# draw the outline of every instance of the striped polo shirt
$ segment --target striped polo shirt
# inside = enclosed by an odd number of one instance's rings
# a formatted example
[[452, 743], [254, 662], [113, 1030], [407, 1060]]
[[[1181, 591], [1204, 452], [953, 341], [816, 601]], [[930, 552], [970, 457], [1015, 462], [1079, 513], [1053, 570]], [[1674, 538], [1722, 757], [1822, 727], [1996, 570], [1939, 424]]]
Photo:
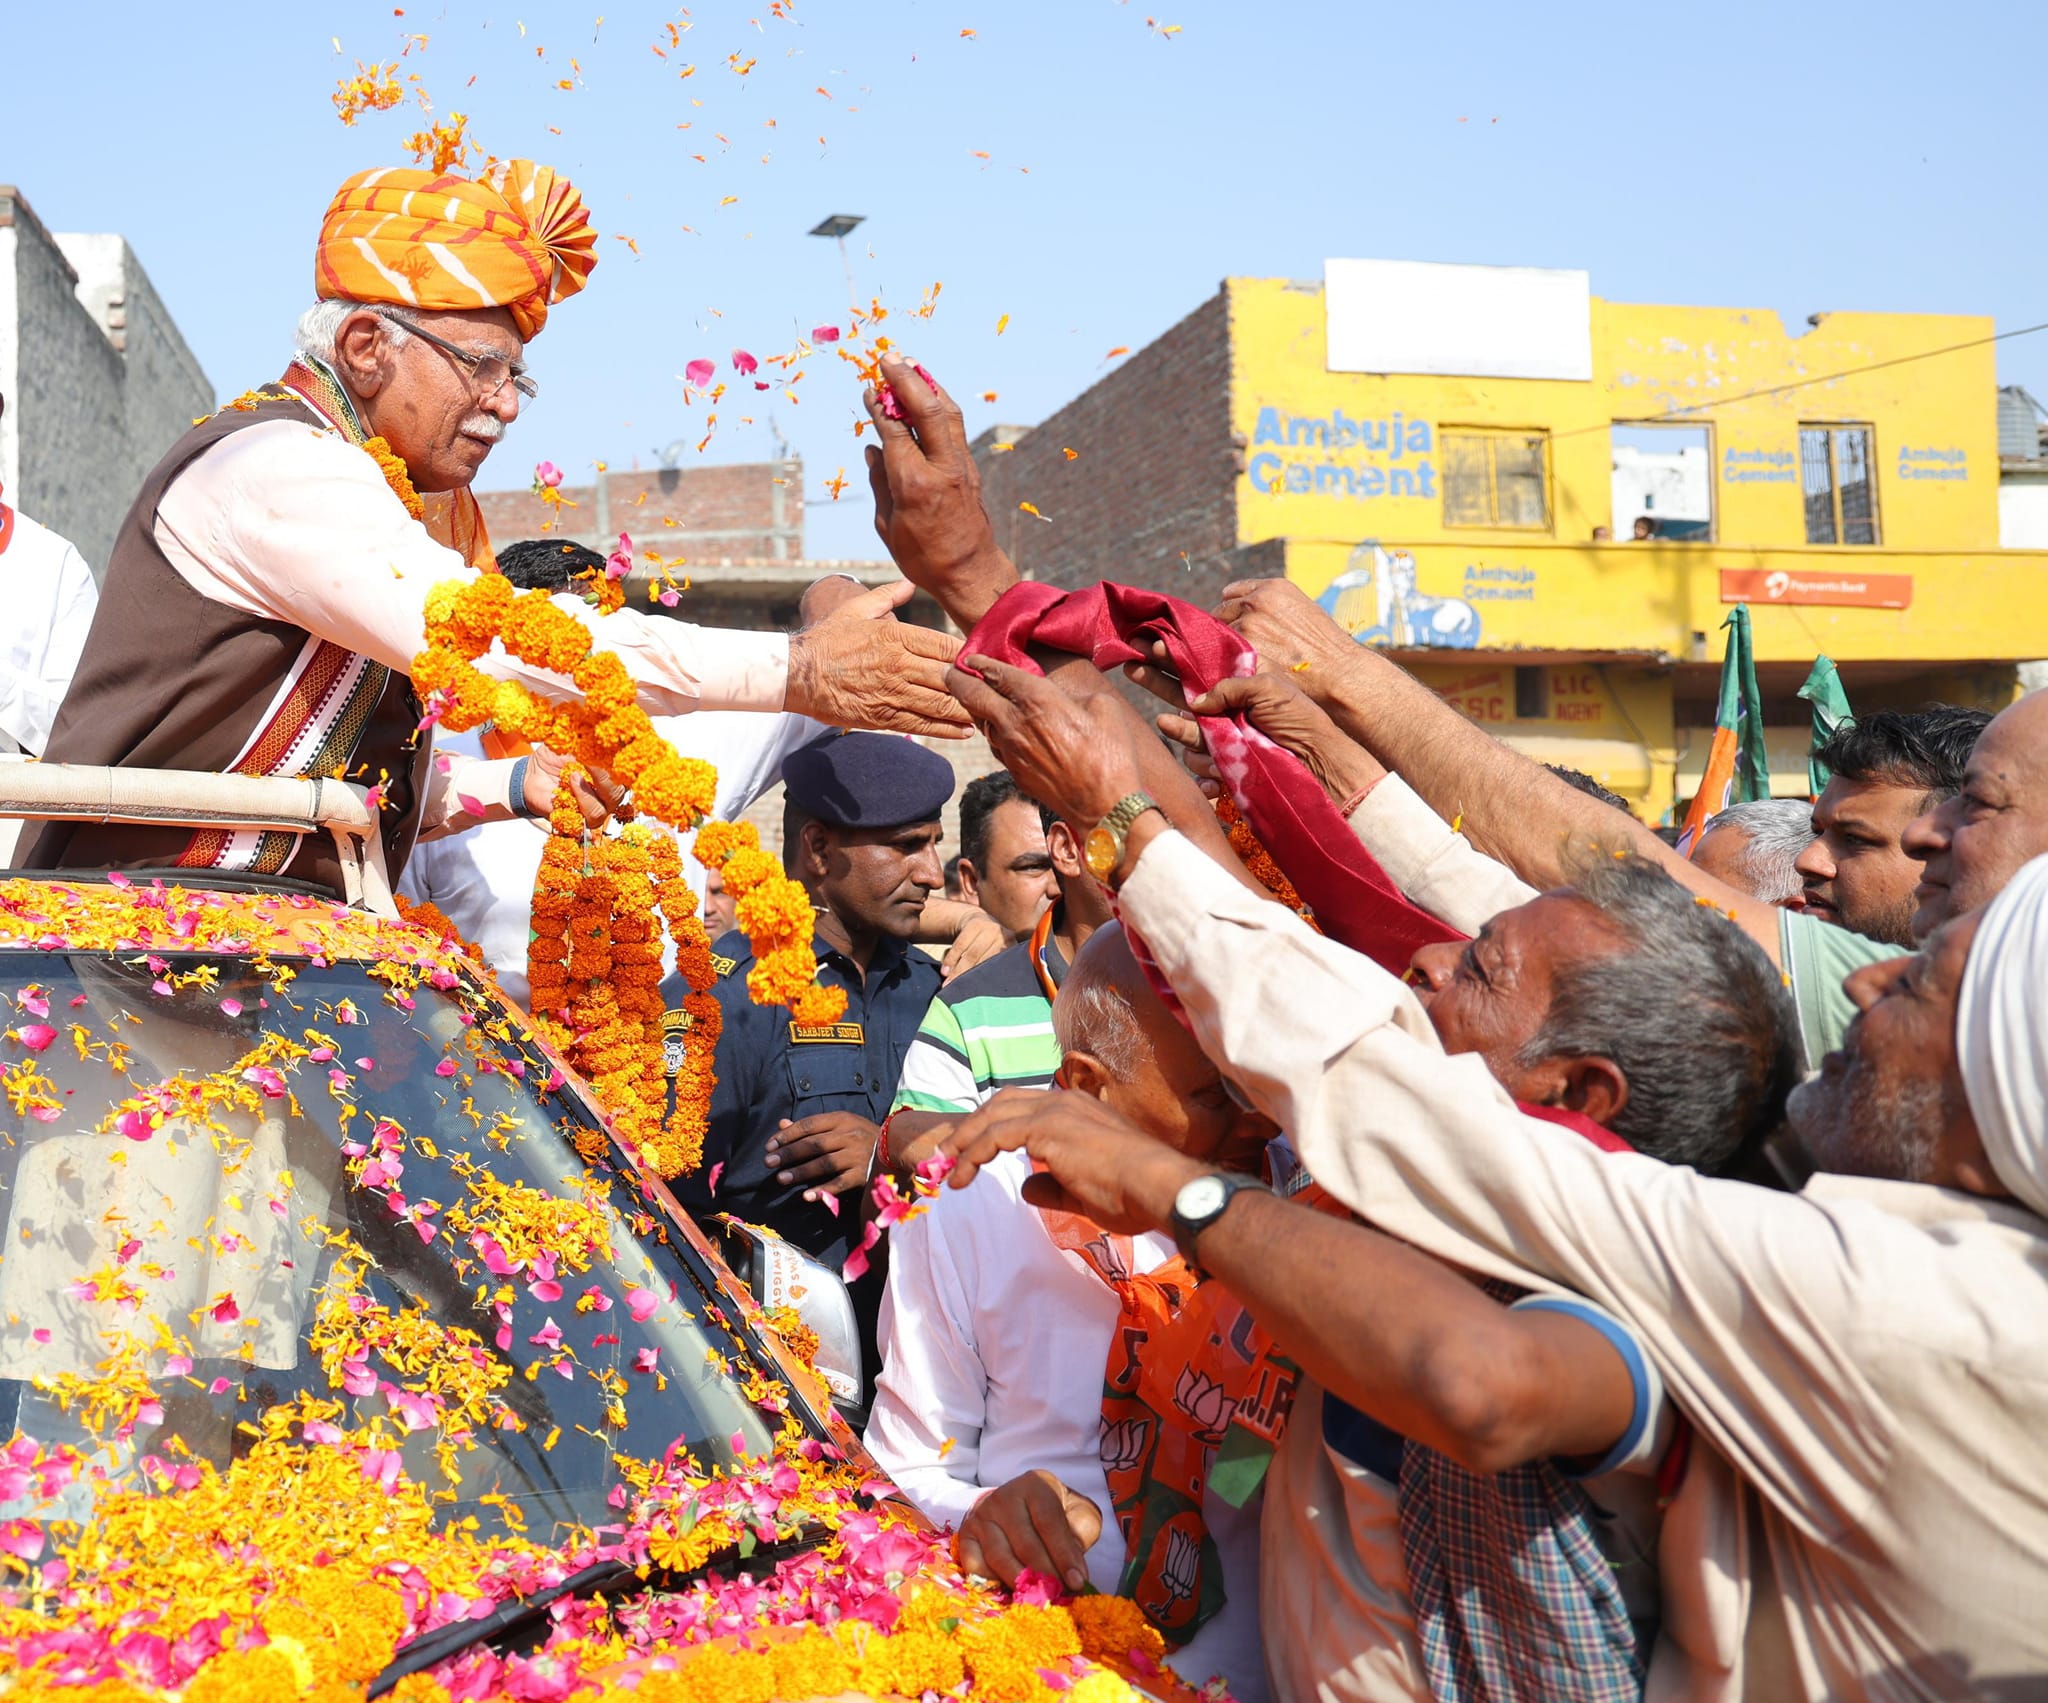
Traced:
[[[1049, 1088], [1062, 1056], [1053, 1031], [1051, 1004], [1034, 963], [1032, 942], [1024, 940], [945, 985], [932, 1002], [905, 1057], [892, 1109], [957, 1113], [969, 1112], [1006, 1086]], [[1049, 931], [1041, 948], [1046, 974], [1057, 988], [1068, 965]]]

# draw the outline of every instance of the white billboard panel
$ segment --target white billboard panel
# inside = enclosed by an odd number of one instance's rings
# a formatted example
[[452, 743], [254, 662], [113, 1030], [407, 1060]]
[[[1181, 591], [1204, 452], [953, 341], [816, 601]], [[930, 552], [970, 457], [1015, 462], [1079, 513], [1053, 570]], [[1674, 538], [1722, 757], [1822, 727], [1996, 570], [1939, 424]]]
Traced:
[[1325, 260], [1326, 364], [1329, 371], [1591, 381], [1590, 276], [1584, 271], [1379, 260], [1331, 259]]

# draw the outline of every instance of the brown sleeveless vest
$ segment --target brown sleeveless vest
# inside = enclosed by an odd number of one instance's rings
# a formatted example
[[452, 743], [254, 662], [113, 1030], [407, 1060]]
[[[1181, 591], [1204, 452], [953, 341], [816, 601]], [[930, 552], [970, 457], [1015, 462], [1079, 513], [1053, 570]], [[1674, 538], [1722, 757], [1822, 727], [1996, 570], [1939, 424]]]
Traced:
[[[407, 678], [290, 623], [245, 614], [201, 595], [180, 576], [154, 540], [158, 506], [170, 483], [199, 455], [232, 432], [274, 419], [324, 425], [306, 404], [289, 397], [223, 410], [186, 433], [147, 477], [113, 545], [94, 623], [44, 756], [47, 762], [311, 777], [345, 768], [348, 778], [368, 783], [389, 773], [382, 823], [388, 870], [396, 883], [416, 838], [430, 742], [415, 733], [422, 713]], [[17, 867], [36, 870], [162, 868], [288, 876], [315, 881], [340, 894], [340, 869], [333, 842], [324, 832], [302, 836], [79, 822], [27, 824]]]

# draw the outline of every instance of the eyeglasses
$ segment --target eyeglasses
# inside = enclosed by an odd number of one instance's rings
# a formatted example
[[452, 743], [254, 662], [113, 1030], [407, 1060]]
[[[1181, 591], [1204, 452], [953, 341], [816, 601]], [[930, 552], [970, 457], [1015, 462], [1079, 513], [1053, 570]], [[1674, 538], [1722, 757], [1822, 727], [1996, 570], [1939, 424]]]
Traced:
[[470, 377], [479, 401], [486, 400], [498, 392], [509, 381], [522, 397], [531, 401], [537, 396], [538, 386], [534, 377], [499, 354], [474, 352], [463, 349], [426, 330], [415, 322], [379, 312], [378, 317], [421, 339], [454, 360]]

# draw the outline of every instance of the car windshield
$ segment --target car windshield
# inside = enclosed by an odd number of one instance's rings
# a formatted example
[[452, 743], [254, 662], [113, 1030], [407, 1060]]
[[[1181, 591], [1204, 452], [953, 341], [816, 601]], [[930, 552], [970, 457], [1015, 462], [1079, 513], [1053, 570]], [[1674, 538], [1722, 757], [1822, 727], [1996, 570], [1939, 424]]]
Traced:
[[321, 1438], [367, 1425], [387, 1441], [392, 1471], [442, 1488], [443, 1513], [546, 1539], [555, 1528], [599, 1526], [625, 1500], [621, 1475], [681, 1444], [705, 1472], [770, 1450], [772, 1417], [757, 1405], [763, 1373], [702, 1265], [620, 1168], [591, 1112], [490, 996], [443, 973], [438, 986], [391, 981], [373, 964], [206, 954], [8, 953], [3, 1042], [7, 1140], [0, 1152], [0, 1431], [73, 1446], [119, 1475], [154, 1460], [229, 1462], [266, 1436]]

